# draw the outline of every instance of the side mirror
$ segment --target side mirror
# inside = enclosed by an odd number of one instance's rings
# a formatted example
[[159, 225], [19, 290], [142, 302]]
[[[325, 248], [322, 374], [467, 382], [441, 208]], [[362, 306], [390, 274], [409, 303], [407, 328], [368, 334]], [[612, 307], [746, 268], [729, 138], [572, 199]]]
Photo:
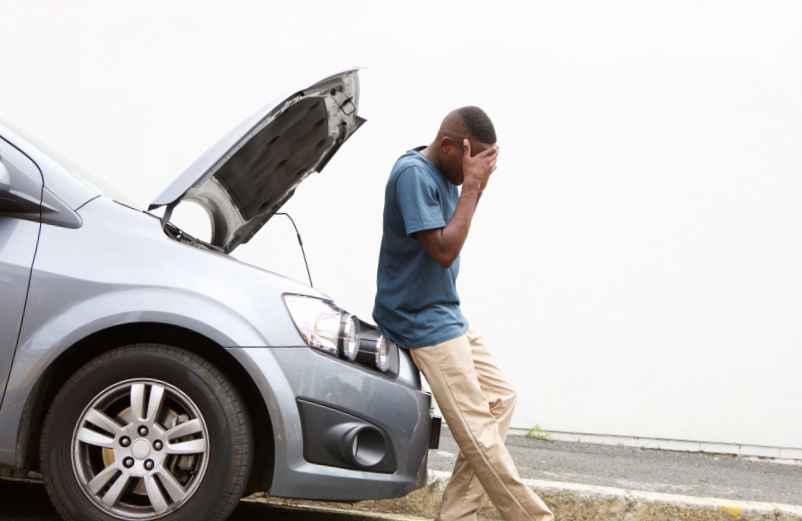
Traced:
[[11, 188], [11, 180], [10, 175], [6, 167], [3, 163], [0, 157], [0, 193], [9, 192]]

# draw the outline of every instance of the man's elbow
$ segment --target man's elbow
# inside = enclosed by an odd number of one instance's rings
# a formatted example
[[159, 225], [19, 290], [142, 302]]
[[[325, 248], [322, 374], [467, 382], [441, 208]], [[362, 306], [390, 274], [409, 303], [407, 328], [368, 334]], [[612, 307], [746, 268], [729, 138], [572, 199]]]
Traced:
[[453, 263], [457, 256], [447, 253], [439, 255], [435, 258], [439, 265], [446, 269], [450, 267]]
[[423, 235], [419, 234], [415, 237], [420, 240], [426, 253], [443, 268], [449, 268], [452, 264], [459, 254], [459, 250], [455, 250], [449, 245], [443, 243], [437, 235]]

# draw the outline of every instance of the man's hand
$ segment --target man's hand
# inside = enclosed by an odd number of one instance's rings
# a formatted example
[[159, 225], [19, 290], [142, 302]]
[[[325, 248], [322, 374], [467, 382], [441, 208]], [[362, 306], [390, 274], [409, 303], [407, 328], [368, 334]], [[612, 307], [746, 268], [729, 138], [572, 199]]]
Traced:
[[462, 160], [463, 168], [463, 188], [474, 189], [481, 193], [486, 186], [490, 175], [495, 168], [498, 155], [498, 146], [494, 145], [474, 156], [471, 155], [471, 147], [469, 139], [464, 139], [463, 145], [463, 156]]

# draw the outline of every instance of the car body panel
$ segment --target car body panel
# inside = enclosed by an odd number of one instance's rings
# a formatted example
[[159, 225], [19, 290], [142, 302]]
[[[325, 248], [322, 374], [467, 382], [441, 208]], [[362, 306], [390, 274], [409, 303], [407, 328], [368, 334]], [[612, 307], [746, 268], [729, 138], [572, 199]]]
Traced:
[[[275, 465], [276, 478], [270, 493], [277, 496], [327, 500], [371, 499], [403, 496], [418, 486], [421, 461], [425, 460], [429, 444], [430, 412], [430, 396], [411, 386], [399, 385], [395, 380], [366, 372], [360, 377], [345, 368], [343, 362], [307, 347], [302, 350], [271, 350], [291, 387], [293, 397], [331, 406], [355, 415], [387, 432], [397, 459], [398, 469], [392, 474], [379, 474], [319, 465], [307, 462], [303, 455], [301, 421], [295, 416], [287, 428], [288, 440], [282, 455], [283, 461]], [[402, 353], [402, 374], [409, 374], [415, 369], [406, 353]], [[363, 486], [368, 473], [372, 490], [357, 490]]]
[[[39, 213], [27, 210], [28, 215], [10, 214], [16, 217], [0, 214], [0, 292], [2, 303], [2, 312], [0, 312], [0, 408], [2, 404], [21, 325], [27, 294], [28, 286], [40, 228]], [[41, 201], [43, 181], [40, 171], [32, 160], [7, 141], [0, 139], [0, 159], [9, 183], [9, 191], [13, 190], [15, 197], [23, 198], [29, 202], [33, 211]]]
[[[31, 279], [28, 305], [5, 401], [0, 412], [0, 462], [6, 462], [5, 451], [14, 450], [16, 442], [15, 420], [20, 418], [32, 383], [65, 350], [81, 339], [111, 326], [139, 322], [151, 322], [175, 325], [200, 333], [222, 346], [297, 346], [304, 344], [282, 304], [281, 295], [286, 291], [314, 296], [323, 296], [308, 286], [237, 261], [229, 256], [179, 243], [165, 234], [158, 219], [146, 213], [132, 209], [100, 196], [79, 210], [84, 223], [80, 230], [50, 225], [42, 225], [39, 250]], [[266, 307], [265, 302], [277, 303]]]
[[212, 227], [211, 244], [227, 252], [248, 241], [292, 195], [299, 184], [312, 173], [321, 171], [337, 150], [365, 122], [358, 114], [359, 83], [357, 70], [349, 70], [331, 76], [295, 91], [291, 95], [265, 107], [226, 135], [192, 164], [148, 206], [152, 210], [166, 205], [168, 214], [181, 200], [193, 201], [205, 209], [210, 216]]
[[0, 235], [4, 240], [0, 241], [0, 270], [4, 274], [0, 279], [0, 293], [2, 293], [3, 309], [0, 319], [0, 388], [0, 408], [2, 408], [6, 387], [17, 342], [20, 325], [22, 320], [29, 279], [36, 246], [39, 224], [27, 221], [4, 219], [0, 216]]

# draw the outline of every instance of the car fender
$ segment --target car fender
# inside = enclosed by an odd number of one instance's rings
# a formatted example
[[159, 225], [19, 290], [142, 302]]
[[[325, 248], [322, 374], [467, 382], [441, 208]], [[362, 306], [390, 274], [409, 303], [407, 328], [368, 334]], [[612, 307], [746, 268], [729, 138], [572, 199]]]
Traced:
[[[283, 411], [276, 393], [289, 396], [292, 392], [264, 338], [248, 321], [229, 308], [209, 298], [188, 292], [178, 292], [172, 288], [129, 288], [100, 294], [75, 304], [50, 317], [22, 338], [16, 353], [7, 391], [0, 413], [0, 464], [14, 465], [18, 460], [18, 438], [24, 413], [42, 376], [68, 350], [89, 336], [116, 326], [141, 323], [155, 323], [180, 327], [202, 335], [227, 350], [245, 370], [256, 384], [270, 414], [277, 445], [287, 438], [287, 428], [297, 430], [278, 418], [287, 418], [287, 411]], [[239, 346], [251, 346], [248, 350], [238, 349]], [[26, 330], [31, 331], [32, 325], [30, 321]], [[250, 350], [259, 351], [250, 355]]]

